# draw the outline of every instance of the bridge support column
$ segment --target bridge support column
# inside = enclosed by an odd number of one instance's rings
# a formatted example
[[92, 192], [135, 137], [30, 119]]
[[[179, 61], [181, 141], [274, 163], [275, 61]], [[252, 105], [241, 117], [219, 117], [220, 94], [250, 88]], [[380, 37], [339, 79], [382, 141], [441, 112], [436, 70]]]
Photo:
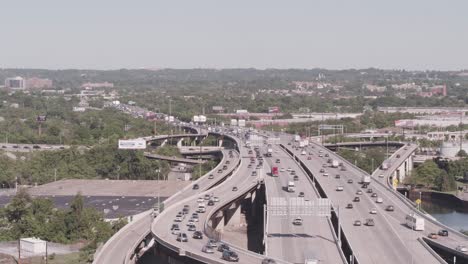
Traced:
[[162, 147], [167, 143], [167, 139], [166, 139], [161, 143], [161, 147]]
[[225, 210], [225, 216], [226, 214], [225, 221], [225, 225], [231, 227], [239, 227], [241, 223], [241, 207], [240, 202], [234, 202], [229, 208]]
[[179, 147], [179, 148], [183, 146], [183, 142], [184, 140], [182, 137], [177, 143], [177, 147]]
[[218, 145], [218, 147], [222, 147], [223, 141], [224, 140], [220, 139]]

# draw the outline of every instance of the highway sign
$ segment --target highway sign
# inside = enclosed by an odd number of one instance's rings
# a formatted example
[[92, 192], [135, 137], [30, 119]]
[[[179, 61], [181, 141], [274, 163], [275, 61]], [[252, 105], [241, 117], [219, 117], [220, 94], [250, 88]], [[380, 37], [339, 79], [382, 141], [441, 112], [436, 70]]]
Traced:
[[315, 201], [305, 200], [304, 198], [294, 197], [288, 199], [284, 197], [272, 197], [269, 202], [267, 206], [267, 212], [274, 216], [331, 216], [331, 203], [329, 199], [320, 198]]
[[421, 199], [418, 199], [414, 202], [419, 205], [419, 203], [420, 205], [422, 201], [421, 200]]
[[138, 139], [136, 140], [119, 140], [118, 143], [118, 148], [121, 149], [146, 149], [146, 142], [147, 141]]

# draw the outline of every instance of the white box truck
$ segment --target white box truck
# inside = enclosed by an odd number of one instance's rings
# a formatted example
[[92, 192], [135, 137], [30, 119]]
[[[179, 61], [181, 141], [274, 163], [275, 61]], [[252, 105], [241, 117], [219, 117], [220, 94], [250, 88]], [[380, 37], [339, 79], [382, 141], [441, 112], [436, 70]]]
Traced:
[[339, 164], [340, 163], [336, 160], [332, 160], [332, 162], [331, 167], [336, 168], [338, 168]]
[[361, 178], [361, 183], [364, 184], [370, 184], [371, 180], [371, 177], [368, 175], [363, 175]]

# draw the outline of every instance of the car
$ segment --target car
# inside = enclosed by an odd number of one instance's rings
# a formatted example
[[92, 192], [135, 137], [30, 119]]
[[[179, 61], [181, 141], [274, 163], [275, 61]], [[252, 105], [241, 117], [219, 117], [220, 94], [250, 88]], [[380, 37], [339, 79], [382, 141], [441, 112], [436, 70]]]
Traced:
[[222, 254], [222, 259], [231, 262], [237, 262], [239, 261], [239, 257], [238, 257], [237, 253], [231, 250], [224, 250]]
[[214, 202], [218, 202], [221, 200], [216, 196], [215, 196], [212, 198]]
[[352, 209], [353, 208], [353, 204], [352, 203], [348, 203], [346, 207], [348, 209]]
[[188, 226], [193, 225], [195, 221], [194, 220], [193, 218], [190, 218], [187, 222], [186, 226], [187, 225]]
[[188, 231], [196, 231], [196, 226], [194, 224], [190, 224], [188, 227]]
[[214, 206], [214, 204], [215, 204], [213, 200], [209, 200], [207, 204], [209, 206]]
[[292, 170], [290, 167], [286, 170], [289, 172], [293, 171]]
[[328, 177], [330, 175], [328, 173], [324, 173], [323, 176]]
[[212, 197], [208, 194], [205, 194], [204, 199], [204, 200], [208, 200]]
[[35, 146], [34, 144], [33, 149], [40, 149], [40, 146], [36, 145]]
[[323, 168], [325, 168], [329, 166], [325, 163], [323, 164], [322, 165]]
[[276, 161], [276, 163], [280, 163], [280, 159], [276, 159], [275, 163]]
[[366, 219], [366, 223], [364, 223], [368, 226], [374, 226], [375, 224], [374, 220], [370, 218], [368, 219]]
[[380, 197], [379, 196], [376, 200], [376, 203], [383, 203], [383, 199]]
[[394, 211], [394, 206], [393, 205], [389, 205], [386, 207], [386, 211], [391, 211], [389, 212]]
[[372, 208], [369, 212], [371, 214], [377, 214], [377, 212], [376, 208]]
[[341, 166], [341, 171], [346, 171], [347, 170], [345, 166]]
[[428, 238], [435, 239], [439, 238], [437, 237], [439, 236], [435, 233], [430, 233], [429, 235], [428, 233]]
[[324, 173], [326, 171], [324, 169], [320, 169], [320, 173]]
[[329, 157], [329, 154], [327, 153], [326, 152], [325, 157]]
[[303, 222], [303, 221], [301, 217], [298, 217], [293, 220], [293, 225], [301, 226]]
[[367, 191], [367, 193], [373, 193], [373, 189], [371, 188], [370, 187]]
[[398, 155], [397, 153], [396, 158], [400, 158], [401, 157], [399, 153]]
[[224, 252], [222, 251], [228, 250], [230, 249], [229, 245], [228, 245], [224, 243], [220, 243], [217, 248], [217, 250], [220, 252]]
[[176, 240], [180, 242], [187, 242], [188, 240], [188, 238], [186, 234], [184, 233], [180, 233], [177, 235], [177, 239]]
[[277, 262], [275, 260], [268, 258], [266, 258], [262, 260], [261, 264], [276, 264]]
[[212, 248], [216, 248], [217, 246], [217, 244], [216, 240], [212, 239], [209, 239], [206, 245], [206, 246]]
[[210, 179], [214, 179], [214, 175], [212, 174], [210, 174], [208, 178]]
[[252, 171], [251, 176], [257, 176], [257, 172], [256, 171]]
[[468, 248], [466, 246], [462, 245], [458, 245], [456, 248], [457, 251], [463, 252], [467, 252], [468, 250]]
[[367, 189], [368, 185], [368, 183], [363, 183], [361, 187], [362, 188]]
[[173, 229], [179, 228], [179, 225], [175, 223], [173, 224], [172, 225], [170, 230], [175, 230]]
[[343, 191], [344, 190], [343, 186], [337, 186], [336, 191]]
[[220, 169], [216, 172], [221, 173], [224, 171], [221, 169]]
[[214, 250], [210, 247], [207, 245], [205, 245], [204, 247], [203, 245], [202, 252], [210, 254], [213, 254], [214, 252]]
[[180, 230], [179, 226], [174, 227], [171, 231], [173, 232], [170, 232], [174, 235], [179, 235], [180, 234]]
[[448, 236], [449, 234], [448, 235], [448, 230], [442, 229], [443, 230], [439, 230], [438, 233], [439, 236]]
[[304, 197], [304, 192], [300, 192], [298, 196], [299, 197]]
[[360, 197], [356, 197], [352, 200], [355, 202], [360, 202]]
[[204, 198], [203, 197], [199, 197], [197, 200], [198, 203], [203, 203], [204, 202]]
[[290, 143], [289, 141], [287, 145], [291, 145], [291, 141]]
[[356, 193], [356, 195], [361, 195], [364, 193], [360, 190], [359, 189]]
[[362, 224], [363, 223], [359, 220], [355, 220], [354, 222], [354, 226], [361, 226]]
[[299, 178], [296, 174], [293, 178], [294, 181], [299, 181]]
[[323, 157], [323, 154], [320, 154], [317, 156], [322, 157]]
[[340, 179], [341, 178], [340, 174], [336, 174], [335, 177], [336, 179]]
[[375, 198], [376, 197], [378, 196], [377, 193], [372, 193], [371, 197]]
[[350, 178], [347, 182], [351, 184], [353, 183], [353, 180], [351, 179]]
[[183, 219], [181, 215], [180, 217], [179, 215], [175, 217], [174, 221], [177, 222], [182, 222]]
[[197, 239], [203, 239], [203, 233], [200, 231], [195, 231], [192, 236], [192, 238]]
[[198, 184], [194, 184], [193, 186], [193, 190], [198, 190], [199, 189], [199, 185]]
[[382, 178], [385, 176], [383, 174], [379, 174], [379, 177]]
[[249, 163], [248, 168], [252, 168], [252, 164], [250, 164]]
[[280, 171], [281, 172], [285, 172], [286, 171], [285, 168], [281, 168]]
[[235, 185], [232, 189], [232, 191], [237, 191], [238, 189]]
[[307, 160], [311, 160], [313, 158], [310, 156], [308, 156]]

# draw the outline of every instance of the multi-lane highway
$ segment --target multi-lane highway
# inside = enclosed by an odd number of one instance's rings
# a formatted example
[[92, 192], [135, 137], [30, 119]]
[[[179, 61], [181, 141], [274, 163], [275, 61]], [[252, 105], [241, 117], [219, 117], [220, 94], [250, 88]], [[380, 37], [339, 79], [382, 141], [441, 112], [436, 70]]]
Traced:
[[[266, 254], [267, 256], [285, 260], [291, 263], [304, 263], [306, 258], [318, 260], [321, 263], [346, 263], [346, 259], [342, 259], [341, 250], [337, 243], [337, 238], [334, 233], [329, 217], [313, 216], [302, 216], [303, 224], [299, 226], [293, 225], [293, 221], [297, 216], [293, 215], [287, 216], [275, 216], [267, 213], [268, 228], [267, 233]], [[298, 198], [303, 195], [304, 200], [316, 202], [320, 197], [309, 177], [284, 149], [276, 145], [270, 146], [274, 153], [272, 157], [266, 158], [266, 163], [265, 170], [270, 172], [272, 167], [277, 167], [279, 172], [278, 177], [268, 176], [265, 179], [267, 202], [278, 197], [282, 197], [286, 199], [293, 199]], [[296, 186], [295, 192], [287, 192], [286, 187], [289, 181], [293, 181]], [[261, 149], [264, 153], [268, 150], [265, 147]], [[298, 177], [294, 181], [294, 176]]]
[[[152, 210], [146, 212], [143, 216], [133, 222], [128, 224], [107, 241], [103, 248], [98, 251], [93, 262], [97, 264], [104, 263], [123, 263], [127, 256], [134, 250], [136, 246], [150, 231], [150, 226], [153, 219], [150, 215]], [[179, 200], [183, 199], [198, 192], [201, 192], [220, 182], [230, 173], [234, 170], [239, 159], [239, 155], [235, 151], [230, 156], [228, 150], [223, 150], [223, 157], [220, 163], [210, 172], [207, 174], [217, 175], [215, 179], [209, 181], [208, 177], [203, 177], [193, 183], [172, 196], [164, 202], [164, 206], [167, 207]], [[199, 184], [199, 190], [192, 190], [194, 184]], [[226, 170], [222, 169], [226, 162], [226, 161], [230, 161]], [[216, 173], [221, 169], [222, 173]]]

